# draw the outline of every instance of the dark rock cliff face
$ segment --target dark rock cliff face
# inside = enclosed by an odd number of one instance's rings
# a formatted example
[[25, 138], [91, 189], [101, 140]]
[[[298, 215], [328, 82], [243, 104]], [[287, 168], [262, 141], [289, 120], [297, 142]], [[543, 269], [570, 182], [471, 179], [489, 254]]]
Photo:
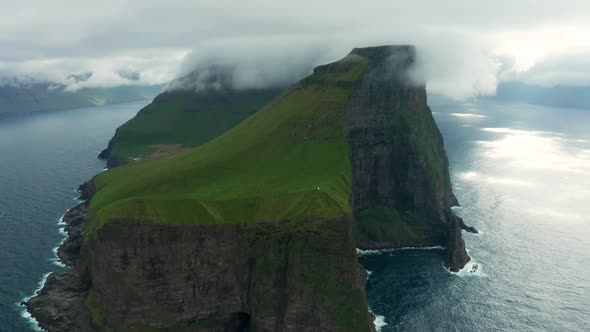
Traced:
[[[180, 329], [189, 327], [201, 331], [241, 331], [248, 327], [254, 331], [368, 331], [370, 323], [364, 291], [364, 274], [357, 263], [349, 221], [337, 220], [324, 222], [318, 228], [323, 234], [300, 230], [298, 225], [285, 222], [250, 225], [209, 225], [177, 226], [122, 222], [109, 225], [87, 244], [86, 254], [95, 305], [102, 309], [103, 325], [116, 328], [143, 327]], [[331, 234], [329, 243], [324, 232]]]
[[365, 249], [392, 248], [410, 246], [447, 246], [446, 265], [453, 271], [457, 271], [469, 261], [461, 235], [461, 229], [467, 226], [451, 212], [451, 206], [459, 205], [451, 189], [447, 158], [443, 144], [443, 138], [435, 123], [427, 103], [426, 91], [423, 83], [416, 82], [410, 73], [416, 51], [410, 46], [355, 49], [352, 53], [372, 58], [358, 88], [354, 93], [346, 109], [345, 118], [346, 139], [350, 147], [352, 173], [352, 189], [351, 198], [355, 216], [355, 228], [358, 247]]
[[[249, 225], [158, 225], [137, 221], [116, 221], [101, 230], [97, 236], [84, 240], [83, 233], [87, 225], [88, 200], [69, 210], [63, 218], [69, 236], [58, 251], [59, 258], [72, 269], [51, 274], [42, 290], [25, 304], [42, 328], [50, 332], [87, 331], [210, 331], [373, 331], [364, 290], [366, 274], [357, 262], [350, 220], [318, 221], [313, 232], [297, 223], [284, 222]], [[96, 186], [90, 181], [80, 186], [81, 196], [91, 199]]]

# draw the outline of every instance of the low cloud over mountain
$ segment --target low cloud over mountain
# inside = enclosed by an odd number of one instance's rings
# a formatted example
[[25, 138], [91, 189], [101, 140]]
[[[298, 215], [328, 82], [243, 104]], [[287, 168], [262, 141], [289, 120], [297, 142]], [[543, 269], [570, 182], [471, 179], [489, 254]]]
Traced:
[[[162, 83], [213, 63], [224, 66], [236, 65], [236, 84], [255, 87], [260, 85], [289, 83], [309, 73], [315, 65], [334, 60], [353, 47], [383, 44], [415, 44], [418, 48], [419, 65], [430, 91], [457, 98], [494, 93], [498, 82], [505, 80], [519, 80], [532, 83], [590, 84], [590, 78], [580, 74], [590, 69], [588, 61], [578, 61], [590, 56], [590, 47], [585, 37], [590, 31], [590, 21], [585, 16], [590, 10], [590, 3], [582, 0], [544, 1], [522, 0], [502, 0], [491, 2], [478, 2], [467, 0], [398, 2], [382, 0], [358, 4], [332, 0], [287, 2], [267, 1], [242, 2], [228, 1], [104, 1], [93, 5], [70, 0], [58, 0], [53, 2], [29, 0], [4, 4], [0, 17], [0, 33], [0, 83], [23, 77], [66, 84], [71, 88]], [[94, 73], [86, 81], [68, 79], [71, 73]]]

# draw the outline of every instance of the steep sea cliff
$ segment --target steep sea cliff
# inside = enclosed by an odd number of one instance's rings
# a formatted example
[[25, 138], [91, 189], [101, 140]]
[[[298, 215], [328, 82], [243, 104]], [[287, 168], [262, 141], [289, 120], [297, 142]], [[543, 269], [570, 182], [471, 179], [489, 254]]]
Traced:
[[461, 230], [478, 231], [465, 225], [462, 220], [451, 212], [451, 207], [459, 204], [451, 188], [447, 159], [442, 136], [437, 127], [427, 104], [426, 89], [411, 76], [411, 69], [415, 59], [415, 49], [409, 46], [396, 48], [395, 53], [387, 48], [354, 49], [352, 54], [381, 59], [370, 63], [346, 107], [345, 118], [346, 139], [351, 151], [352, 176], [351, 197], [354, 213], [358, 248], [365, 249], [441, 246], [447, 247], [446, 266], [452, 271], [459, 271], [469, 260], [461, 234]]
[[[341, 61], [316, 68], [315, 73], [285, 93], [250, 121], [229, 132], [226, 139], [249, 138], [249, 125], [258, 128], [281, 118], [280, 132], [286, 148], [300, 143], [303, 149], [316, 149], [330, 142], [343, 154], [319, 156], [316, 152], [310, 155], [344, 173], [330, 182], [313, 166], [300, 173], [278, 173], [279, 179], [289, 176], [302, 176], [326, 184], [301, 191], [282, 193], [272, 189], [270, 196], [228, 198], [197, 192], [190, 194], [201, 201], [187, 201], [182, 190], [173, 195], [166, 181], [166, 194], [149, 205], [132, 205], [122, 210], [112, 210], [140, 193], [143, 187], [124, 187], [124, 199], [106, 211], [108, 201], [120, 194], [112, 179], [133, 171], [136, 166], [131, 165], [82, 186], [82, 196], [89, 201], [69, 211], [64, 218], [70, 236], [58, 252], [62, 260], [75, 268], [49, 277], [44, 289], [26, 305], [42, 326], [50, 331], [84, 330], [146, 330], [163, 329], [213, 331], [241, 331], [246, 329], [264, 331], [315, 331], [319, 330], [368, 331], [373, 329], [364, 292], [365, 274], [356, 261], [355, 246], [367, 249], [441, 245], [447, 248], [446, 265], [455, 272], [469, 260], [460, 234], [464, 224], [449, 208], [457, 203], [450, 186], [448, 164], [440, 135], [427, 105], [424, 87], [411, 82], [405, 74], [414, 61], [414, 48], [405, 46], [356, 49]], [[158, 160], [159, 165], [185, 170], [185, 158], [209, 158], [206, 147], [173, 158]], [[170, 195], [183, 204], [196, 204], [206, 209], [189, 210], [185, 215], [169, 211]], [[272, 158], [285, 158], [281, 145], [271, 147]], [[296, 102], [300, 103], [291, 116], [280, 111]], [[210, 178], [203, 170], [192, 173], [193, 179]], [[151, 161], [136, 165], [150, 172]], [[312, 110], [302, 115], [296, 112], [302, 106]], [[288, 207], [286, 213], [272, 207], [277, 205]], [[313, 165], [312, 160], [298, 158], [301, 163]], [[161, 190], [154, 186], [149, 190], [154, 196]], [[234, 210], [244, 211], [234, 221]], [[274, 186], [290, 188], [279, 180]], [[223, 145], [223, 137], [212, 144]], [[313, 105], [316, 97], [322, 104]], [[251, 167], [259, 167], [255, 159]], [[235, 158], [228, 154], [223, 160]], [[162, 220], [152, 219], [161, 214]]]

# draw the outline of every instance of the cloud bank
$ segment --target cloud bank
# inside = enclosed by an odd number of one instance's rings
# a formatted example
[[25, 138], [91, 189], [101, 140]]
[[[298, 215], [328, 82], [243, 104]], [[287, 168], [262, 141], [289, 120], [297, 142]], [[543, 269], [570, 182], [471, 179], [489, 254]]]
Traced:
[[[46, 80], [66, 84], [72, 89], [83, 87], [163, 83], [214, 61], [223, 66], [236, 66], [237, 84], [246, 87], [289, 83], [309, 73], [314, 66], [339, 59], [355, 47], [389, 44], [413, 44], [417, 46], [419, 63], [430, 91], [457, 98], [493, 93], [499, 81], [520, 80], [531, 83], [590, 84], [590, 79], [579, 74], [590, 71], [590, 46], [585, 37], [590, 31], [590, 2], [583, 0], [544, 1], [540, 0], [499, 0], [492, 2], [465, 0], [421, 0], [411, 1], [371, 0], [361, 3], [334, 1], [258, 1], [239, 2], [226, 0], [206, 1], [107, 0], [92, 4], [69, 0], [43, 1], [24, 0], [4, 3], [0, 18], [0, 84], [17, 80]], [[88, 72], [94, 73], [88, 80], [77, 82], [66, 77]]]

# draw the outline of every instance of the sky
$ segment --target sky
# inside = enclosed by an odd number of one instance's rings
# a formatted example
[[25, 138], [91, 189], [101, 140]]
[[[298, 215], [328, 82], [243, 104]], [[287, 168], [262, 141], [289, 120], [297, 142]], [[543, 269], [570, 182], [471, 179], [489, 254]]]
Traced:
[[389, 44], [412, 44], [417, 46], [418, 63], [430, 91], [458, 99], [493, 94], [499, 82], [513, 80], [542, 85], [590, 85], [590, 41], [590, 1], [584, 0], [485, 0], [406, 0], [344, 1], [340, 0], [258, 1], [104, 0], [100, 1], [42, 0], [0, 1], [0, 84], [14, 84], [42, 80], [65, 84], [71, 89], [86, 87], [165, 83], [198, 67], [214, 62], [237, 66], [244, 88], [295, 81], [310, 73], [314, 66], [343, 58], [353, 47]]

